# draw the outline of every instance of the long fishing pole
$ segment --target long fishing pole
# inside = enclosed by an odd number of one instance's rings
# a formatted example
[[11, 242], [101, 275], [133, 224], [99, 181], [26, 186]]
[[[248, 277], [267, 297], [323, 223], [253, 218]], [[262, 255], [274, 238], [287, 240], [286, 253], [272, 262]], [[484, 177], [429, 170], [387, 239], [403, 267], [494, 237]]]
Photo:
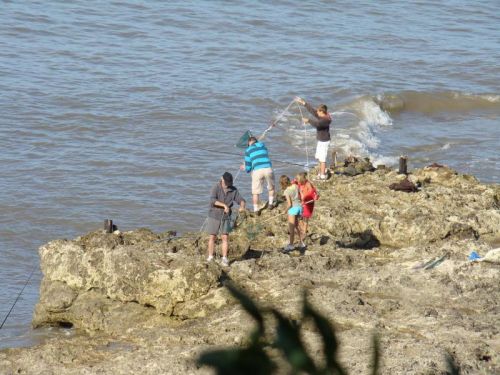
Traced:
[[[276, 215], [261, 221], [258, 224], [260, 225], [271, 220], [283, 215], [288, 214], [288, 212], [286, 209], [285, 212], [280, 213]], [[315, 200], [313, 199], [302, 203], [302, 205], [310, 204], [311, 203], [315, 202]]]
[[[216, 150], [207, 149], [203, 148], [199, 148], [197, 149], [201, 150], [214, 153], [221, 154], [233, 155], [234, 156], [243, 157], [240, 154], [231, 152]], [[273, 162], [291, 165], [303, 167], [307, 167], [303, 164], [289, 162], [277, 160], [273, 158]]]
[[307, 134], [307, 128], [302, 111], [300, 106], [297, 101], [297, 106], [299, 110], [301, 118], [301, 121], [304, 128], [304, 139], [306, 154], [306, 160], [307, 160], [306, 164], [306, 168], [309, 169], [309, 155], [308, 151]]
[[24, 291], [26, 287], [29, 283], [36, 268], [36, 266], [34, 266], [32, 270], [28, 279], [24, 285], [10, 309], [3, 321], [0, 327], [1, 330], [6, 321], [10, 315], [19, 299]]
[[296, 98], [294, 98], [287, 106], [276, 118], [270, 125], [258, 138], [259, 141], [263, 139], [267, 133], [268, 132], [281, 120], [284, 115], [289, 109], [292, 105], [292, 104], [296, 102]]

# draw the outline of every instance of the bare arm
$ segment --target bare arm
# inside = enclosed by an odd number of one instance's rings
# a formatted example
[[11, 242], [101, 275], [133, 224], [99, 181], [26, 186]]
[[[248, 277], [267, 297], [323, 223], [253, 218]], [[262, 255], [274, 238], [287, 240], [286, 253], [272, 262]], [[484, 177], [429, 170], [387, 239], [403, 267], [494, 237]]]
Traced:
[[240, 211], [245, 211], [246, 207], [246, 201], [242, 200], [240, 204], [239, 205], [239, 211], [242, 212]]
[[235, 196], [235, 201], [239, 206], [239, 210], [240, 212], [245, 210], [246, 208], [246, 202], [241, 196], [239, 193], [239, 191], [238, 190]]
[[228, 213], [229, 211], [229, 207], [224, 203], [217, 200], [217, 195], [218, 185], [216, 185], [212, 188], [210, 196], [210, 202], [212, 206], [217, 207], [223, 208], [225, 213]]
[[285, 198], [286, 196], [287, 204], [287, 210], [291, 208], [292, 206], [292, 201], [290, 195], [286, 195]]
[[319, 119], [319, 117], [316, 111], [313, 106], [312, 106], [304, 100], [304, 99], [300, 97], [296, 97], [296, 102], [297, 102], [305, 107], [314, 117]]
[[229, 207], [224, 203], [219, 201], [215, 201], [213, 204], [214, 206], [219, 207], [224, 209], [224, 213], [229, 213]]

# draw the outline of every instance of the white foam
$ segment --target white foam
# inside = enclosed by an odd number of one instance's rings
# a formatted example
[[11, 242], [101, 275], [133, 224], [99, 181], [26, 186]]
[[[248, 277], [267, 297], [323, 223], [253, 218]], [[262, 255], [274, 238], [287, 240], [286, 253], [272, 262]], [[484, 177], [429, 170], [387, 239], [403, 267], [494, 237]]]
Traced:
[[443, 145], [441, 149], [444, 150], [446, 150], [450, 148], [451, 146], [451, 144], [449, 143], [445, 143], [447, 144]]
[[[391, 126], [393, 122], [390, 116], [384, 111], [370, 98], [361, 97], [354, 103], [353, 107], [358, 114], [359, 121], [349, 129], [351, 136], [339, 132], [336, 136], [345, 140], [342, 146], [348, 156], [351, 154], [371, 157], [373, 153], [372, 150], [377, 149], [380, 145], [380, 140], [376, 135], [382, 126]], [[336, 113], [351, 113], [346, 111], [339, 111]]]
[[397, 165], [399, 161], [398, 157], [389, 156], [377, 155], [373, 155], [369, 158], [374, 166], [380, 165], [380, 164], [388, 166], [392, 166]]
[[359, 124], [359, 128], [357, 132], [357, 134], [362, 142], [369, 148], [375, 149], [378, 148], [380, 141], [374, 134], [372, 126], [371, 126], [365, 121], [360, 121]]
[[495, 103], [500, 102], [500, 95], [481, 95], [481, 99], [482, 98], [488, 101]]
[[[338, 150], [340, 157], [345, 156], [354, 155], [364, 157], [368, 157], [376, 164], [381, 164], [392, 165], [397, 164], [397, 158], [381, 155], [375, 152], [380, 145], [380, 140], [377, 136], [377, 132], [383, 127], [391, 126], [393, 122], [392, 118], [375, 103], [371, 98], [363, 97], [359, 97], [352, 105], [345, 109], [341, 109], [330, 114], [334, 117], [332, 136], [332, 148]], [[309, 160], [313, 156], [316, 143], [314, 129], [308, 127], [306, 132], [298, 114], [284, 111], [281, 122], [286, 125], [286, 129], [290, 144], [295, 148], [302, 150], [306, 157], [306, 144]], [[335, 123], [348, 124], [348, 127], [343, 129], [341, 126], [335, 126]], [[340, 119], [345, 116], [346, 118]]]
[[454, 91], [453, 96], [455, 99], [459, 99], [464, 97], [470, 99], [478, 99], [485, 100], [492, 103], [496, 103], [500, 102], [500, 95], [490, 94], [476, 94], [465, 92], [467, 93], [459, 92], [455, 92]]
[[392, 119], [387, 112], [383, 111], [373, 100], [369, 100], [362, 101], [361, 111], [363, 119], [371, 126], [390, 126], [394, 123]]

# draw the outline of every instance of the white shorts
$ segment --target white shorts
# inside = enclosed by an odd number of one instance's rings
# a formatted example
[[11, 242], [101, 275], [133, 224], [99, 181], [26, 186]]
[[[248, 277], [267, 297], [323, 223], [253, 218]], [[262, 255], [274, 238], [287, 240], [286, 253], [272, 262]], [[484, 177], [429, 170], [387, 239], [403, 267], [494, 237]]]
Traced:
[[317, 141], [317, 146], [316, 151], [315, 158], [319, 160], [319, 162], [326, 162], [327, 157], [330, 143], [330, 141]]

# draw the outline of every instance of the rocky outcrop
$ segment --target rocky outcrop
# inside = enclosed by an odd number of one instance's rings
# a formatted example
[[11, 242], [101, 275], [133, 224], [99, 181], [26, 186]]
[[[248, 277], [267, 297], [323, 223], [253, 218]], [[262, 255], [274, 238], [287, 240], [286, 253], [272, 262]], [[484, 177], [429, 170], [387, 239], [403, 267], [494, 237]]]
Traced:
[[351, 236], [369, 232], [383, 245], [394, 247], [401, 247], [420, 244], [426, 244], [452, 237], [470, 238], [499, 233], [500, 213], [498, 202], [500, 195], [498, 187], [481, 185], [477, 180], [468, 176], [459, 175], [447, 168], [419, 170], [408, 178], [418, 186], [423, 186], [418, 193], [409, 193], [393, 191], [386, 189], [390, 184], [404, 178], [393, 171], [388, 172], [384, 170], [364, 175], [358, 180], [345, 177], [332, 184], [333, 193], [327, 197], [327, 206], [332, 218], [324, 220], [324, 228], [335, 237]]
[[[127, 326], [150, 324], [149, 320], [165, 317], [175, 317], [183, 319], [205, 316], [210, 309], [217, 308], [227, 300], [217, 291], [220, 284], [221, 268], [203, 263], [200, 259], [178, 251], [183, 245], [186, 249], [192, 241], [177, 242], [173, 244], [148, 230], [141, 230], [125, 233], [106, 234], [98, 231], [72, 241], [62, 240], [53, 241], [40, 248], [41, 266], [44, 276], [41, 286], [40, 301], [36, 307], [33, 320], [34, 327], [49, 324], [69, 325], [89, 331], [120, 332], [124, 327], [124, 321]], [[197, 301], [196, 308], [191, 307]]]
[[[389, 186], [407, 177], [394, 171], [385, 169], [352, 177], [344, 175], [336, 175], [328, 181], [316, 183], [320, 189], [321, 198], [317, 203], [312, 228], [318, 241], [335, 241], [345, 247], [362, 247], [387, 246], [397, 248], [415, 245], [425, 245], [448, 239], [491, 237], [499, 236], [500, 230], [500, 189], [498, 185], [481, 185], [473, 176], [461, 175], [449, 168], [443, 167], [417, 170], [407, 178], [420, 188], [418, 192], [409, 193], [390, 190]], [[278, 247], [283, 245], [283, 241], [286, 237], [286, 217], [282, 216], [273, 221], [264, 217], [260, 220], [250, 220], [247, 224], [251, 233], [253, 228], [258, 228], [258, 240], [267, 247]]]
[[[244, 345], [253, 323], [223, 289], [224, 280], [233, 280], [262, 304], [275, 307], [294, 318], [299, 318], [302, 294], [306, 289], [310, 301], [336, 325], [341, 341], [341, 360], [352, 373], [368, 373], [370, 336], [375, 330], [380, 335], [383, 351], [382, 373], [398, 374], [417, 373], [445, 373], [444, 353], [452, 353], [464, 374], [500, 372], [498, 325], [500, 306], [498, 249], [490, 250], [500, 243], [500, 186], [480, 184], [475, 178], [438, 166], [414, 171], [408, 178], [419, 188], [417, 192], [408, 193], [390, 190], [388, 186], [405, 178], [394, 171], [382, 169], [353, 176], [335, 174], [329, 181], [316, 183], [321, 196], [310, 225], [307, 251], [282, 254], [279, 250], [287, 241], [286, 213], [282, 204], [259, 215], [240, 215], [236, 221], [237, 229], [231, 234], [230, 267], [204, 263], [205, 236], [195, 233], [174, 237], [171, 233], [157, 234], [145, 229], [122, 233], [106, 234], [98, 231], [76, 239], [52, 241], [40, 249], [41, 267], [44, 275], [33, 321], [34, 326], [56, 325], [71, 326], [87, 334], [50, 340], [34, 348], [0, 351], [0, 367], [6, 373], [48, 374], [211, 373], [207, 368], [197, 368], [194, 359], [204, 350], [218, 346]], [[306, 325], [304, 339], [312, 353], [319, 350], [318, 335]], [[468, 261], [472, 249], [484, 257], [478, 261]]]

